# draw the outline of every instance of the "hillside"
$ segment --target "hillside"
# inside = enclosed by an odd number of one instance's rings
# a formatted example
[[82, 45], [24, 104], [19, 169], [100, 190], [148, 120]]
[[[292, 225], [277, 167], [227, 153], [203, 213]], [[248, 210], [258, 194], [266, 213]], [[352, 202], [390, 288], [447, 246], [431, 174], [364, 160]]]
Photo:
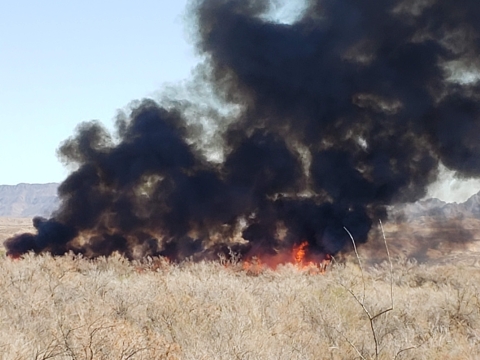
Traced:
[[23, 217], [44, 216], [48, 216], [57, 208], [58, 204], [57, 190], [58, 186], [58, 183], [38, 184], [28, 184], [23, 183], [16, 185], [0, 185], [0, 217]]
[[390, 215], [394, 217], [405, 217], [409, 220], [424, 216], [439, 219], [456, 219], [473, 218], [480, 219], [480, 192], [478, 192], [462, 203], [448, 203], [435, 198], [418, 201], [414, 203], [394, 206], [390, 210]]

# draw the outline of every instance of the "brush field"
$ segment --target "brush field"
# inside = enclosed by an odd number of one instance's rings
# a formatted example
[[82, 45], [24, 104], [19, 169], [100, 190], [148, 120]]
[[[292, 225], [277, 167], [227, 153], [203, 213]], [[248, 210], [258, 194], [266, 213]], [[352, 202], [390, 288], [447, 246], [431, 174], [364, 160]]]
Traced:
[[91, 261], [71, 255], [57, 258], [28, 255], [18, 261], [2, 256], [0, 262], [0, 358], [7, 359], [336, 359], [478, 359], [480, 355], [480, 272], [476, 261], [419, 263], [395, 254], [392, 271], [388, 261], [373, 264], [361, 254], [362, 269], [355, 256], [348, 256], [331, 264], [325, 274], [299, 270], [293, 265], [280, 266], [276, 271], [252, 267], [248, 272], [236, 261], [170, 264], [163, 259], [151, 259], [142, 263], [129, 262], [118, 256]]

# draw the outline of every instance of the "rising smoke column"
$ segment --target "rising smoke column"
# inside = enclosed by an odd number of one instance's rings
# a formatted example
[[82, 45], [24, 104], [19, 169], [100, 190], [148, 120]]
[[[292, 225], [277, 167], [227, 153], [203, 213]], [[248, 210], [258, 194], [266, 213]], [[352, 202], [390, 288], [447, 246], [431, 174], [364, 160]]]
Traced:
[[[117, 251], [131, 258], [148, 254], [162, 254], [179, 260], [192, 255], [201, 257], [226, 246], [235, 233], [240, 231], [245, 242], [240, 247], [241, 252], [271, 253], [307, 240], [310, 250], [322, 254], [339, 252], [348, 240], [344, 227], [348, 228], [358, 242], [366, 241], [372, 222], [386, 217], [386, 205], [416, 201], [426, 195], [426, 187], [436, 179], [440, 162], [464, 177], [480, 176], [480, 105], [475, 72], [479, 65], [480, 5], [474, 0], [426, 0], [422, 1], [366, 0], [310, 0], [303, 15], [294, 24], [282, 24], [269, 19], [270, 2], [262, 0], [198, 0], [191, 3], [192, 21], [196, 29], [196, 48], [205, 59], [202, 76], [194, 79], [213, 88], [217, 97], [238, 108], [226, 125], [218, 124], [224, 162], [211, 162], [198, 145], [203, 134], [190, 130], [195, 117], [188, 119], [182, 101], [166, 107], [147, 99], [134, 108], [128, 118], [117, 122], [119, 140], [113, 139], [99, 124], [92, 122], [81, 125], [76, 136], [66, 141], [60, 149], [62, 160], [79, 166], [59, 188], [61, 206], [51, 219], [35, 219], [36, 234], [24, 234], [7, 240], [5, 244], [9, 253], [16, 256], [27, 251], [61, 253], [72, 250], [90, 256], [107, 255]], [[286, 228], [285, 235], [280, 238], [278, 228]]]

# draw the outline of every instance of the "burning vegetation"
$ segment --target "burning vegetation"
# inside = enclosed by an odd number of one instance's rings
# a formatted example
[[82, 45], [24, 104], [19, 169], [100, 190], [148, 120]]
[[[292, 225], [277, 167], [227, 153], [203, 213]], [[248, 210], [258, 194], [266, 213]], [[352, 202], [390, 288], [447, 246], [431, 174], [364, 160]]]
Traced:
[[480, 176], [480, 117], [479, 86], [476, 79], [480, 41], [480, 7], [477, 0], [334, 0], [309, 0], [305, 12], [291, 25], [269, 19], [270, 2], [265, 0], [197, 0], [191, 2], [191, 18], [196, 30], [196, 48], [205, 60], [194, 80], [197, 89], [209, 87], [217, 101], [234, 110], [227, 112], [182, 99], [160, 103], [145, 99], [132, 108], [130, 113], [118, 118], [116, 135], [109, 134], [97, 121], [79, 125], [78, 132], [58, 149], [62, 160], [77, 167], [59, 187], [60, 206], [50, 219], [34, 218], [35, 234], [21, 234], [5, 241], [8, 254], [13, 257], [30, 252], [60, 255], [70, 251], [90, 257], [105, 256], [117, 252], [131, 259], [156, 254], [176, 261], [213, 258], [232, 249], [248, 261], [254, 258], [266, 263], [322, 264], [350, 243], [347, 228], [358, 243], [366, 241], [373, 222], [387, 217], [386, 206], [415, 201], [425, 196], [427, 186], [436, 180], [440, 163], [466, 177]]

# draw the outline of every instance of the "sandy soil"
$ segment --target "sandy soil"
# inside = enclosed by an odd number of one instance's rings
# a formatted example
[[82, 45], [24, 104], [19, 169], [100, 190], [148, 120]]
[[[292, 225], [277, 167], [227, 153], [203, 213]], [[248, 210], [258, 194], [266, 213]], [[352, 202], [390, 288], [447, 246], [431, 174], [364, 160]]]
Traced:
[[9, 237], [15, 234], [25, 232], [30, 232], [34, 231], [32, 224], [32, 218], [20, 218], [4, 217], [0, 217], [0, 244]]

